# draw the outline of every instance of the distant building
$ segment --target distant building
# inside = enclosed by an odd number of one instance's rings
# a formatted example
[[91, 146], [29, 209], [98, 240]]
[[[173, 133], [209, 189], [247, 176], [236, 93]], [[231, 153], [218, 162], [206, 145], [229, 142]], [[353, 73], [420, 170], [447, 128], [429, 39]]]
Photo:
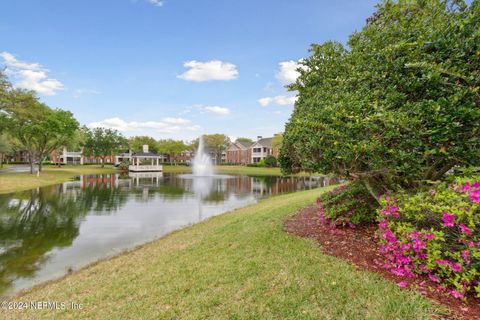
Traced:
[[238, 164], [245, 165], [251, 162], [251, 151], [250, 146], [254, 143], [250, 142], [234, 142], [227, 148], [226, 153], [226, 158], [225, 162], [232, 164]]
[[[101, 164], [103, 160], [99, 157], [89, 156], [85, 156], [82, 151], [68, 151], [65, 147], [61, 150], [55, 151], [49, 156], [52, 162], [68, 164]], [[121, 162], [124, 160], [131, 160], [131, 152], [126, 152], [124, 153], [114, 154], [106, 156], [104, 163], [111, 163], [116, 164]]]
[[19, 150], [21, 151], [16, 151], [14, 154], [10, 155], [8, 155], [8, 154], [4, 156], [4, 162], [8, 163], [13, 162], [22, 163], [27, 163], [29, 162], [29, 158], [28, 153], [26, 150]]
[[274, 155], [275, 153], [272, 146], [272, 142], [273, 138], [263, 138], [260, 136], [256, 142], [255, 142], [249, 147], [251, 151], [250, 162], [250, 163], [254, 164], [260, 162], [261, 160], [265, 160], [265, 158], [269, 155]]
[[273, 137], [265, 138], [258, 136], [256, 142], [235, 142], [231, 144], [228, 148], [226, 152], [226, 161], [227, 163], [244, 165], [249, 164], [254, 164], [260, 162], [261, 160], [265, 160], [266, 157], [270, 155], [277, 157], [279, 151], [272, 146]]

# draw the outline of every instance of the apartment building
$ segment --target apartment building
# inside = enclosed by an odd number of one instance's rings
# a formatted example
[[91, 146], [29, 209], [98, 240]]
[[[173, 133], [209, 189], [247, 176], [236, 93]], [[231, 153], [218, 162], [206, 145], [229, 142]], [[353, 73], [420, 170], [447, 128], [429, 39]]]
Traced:
[[234, 142], [227, 148], [226, 153], [226, 157], [225, 162], [232, 164], [238, 164], [245, 165], [251, 162], [251, 151], [250, 146], [254, 143], [248, 142]]

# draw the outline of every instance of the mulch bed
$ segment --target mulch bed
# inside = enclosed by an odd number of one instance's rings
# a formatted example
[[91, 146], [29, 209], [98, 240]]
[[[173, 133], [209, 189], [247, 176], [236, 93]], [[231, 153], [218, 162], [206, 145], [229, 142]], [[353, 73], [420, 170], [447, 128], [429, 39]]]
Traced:
[[365, 226], [361, 226], [354, 229], [348, 228], [342, 228], [332, 229], [321, 224], [318, 214], [318, 208], [314, 204], [303, 209], [297, 214], [285, 221], [284, 228], [287, 233], [302, 237], [316, 239], [320, 244], [323, 252], [330, 255], [348, 260], [360, 270], [366, 270], [375, 272], [381, 275], [385, 278], [398, 283], [403, 281], [408, 283], [410, 289], [416, 288], [427, 297], [443, 305], [449, 309], [451, 313], [448, 318], [455, 319], [480, 319], [480, 300], [469, 296], [466, 301], [459, 300], [438, 291], [427, 289], [429, 287], [435, 288], [436, 284], [429, 280], [427, 276], [422, 276], [412, 279], [407, 279], [393, 274], [388, 270], [382, 267], [384, 261], [378, 250], [378, 244], [376, 236], [377, 227], [375, 225]]

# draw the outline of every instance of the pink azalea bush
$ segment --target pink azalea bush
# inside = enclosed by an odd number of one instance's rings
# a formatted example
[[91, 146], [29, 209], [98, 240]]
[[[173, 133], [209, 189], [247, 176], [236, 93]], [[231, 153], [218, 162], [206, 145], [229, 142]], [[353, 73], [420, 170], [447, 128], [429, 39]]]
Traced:
[[356, 182], [336, 188], [330, 192], [324, 194], [317, 200], [317, 204], [319, 207], [319, 215], [321, 220], [324, 225], [330, 225], [331, 227], [342, 226], [347, 226], [353, 228], [360, 224], [367, 222], [375, 222], [376, 216], [375, 212], [378, 205], [373, 197], [372, 197], [361, 183]]
[[441, 185], [434, 189], [414, 195], [400, 194], [394, 197], [384, 196], [381, 201], [381, 206], [377, 211], [379, 219], [379, 224], [381, 243], [380, 250], [386, 261], [384, 267], [389, 269], [394, 274], [406, 277], [415, 277], [419, 274], [427, 274], [431, 281], [437, 283], [436, 289], [444, 291], [456, 298], [462, 298], [468, 293], [474, 293], [480, 298], [480, 181], [475, 179], [465, 179], [456, 181], [453, 185]]

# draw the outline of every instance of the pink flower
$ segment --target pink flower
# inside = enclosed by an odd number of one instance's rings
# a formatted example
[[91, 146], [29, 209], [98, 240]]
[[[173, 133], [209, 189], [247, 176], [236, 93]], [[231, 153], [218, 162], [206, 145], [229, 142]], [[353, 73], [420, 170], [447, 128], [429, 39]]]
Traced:
[[435, 237], [435, 235], [431, 233], [426, 233], [423, 235], [424, 239], [428, 241], [429, 240], [433, 240]]
[[449, 265], [449, 262], [448, 261], [443, 259], [438, 259], [440, 260], [436, 260], [436, 263], [439, 265]]
[[403, 282], [399, 282], [398, 285], [398, 286], [402, 288], [406, 288], [408, 285], [406, 282], [402, 281]]
[[452, 227], [454, 226], [455, 218], [454, 216], [447, 213], [448, 212], [443, 212], [443, 218], [444, 226], [447, 227]]
[[463, 250], [465, 251], [462, 251], [461, 255], [464, 260], [468, 266], [470, 263], [470, 252], [467, 250]]
[[441, 282], [440, 281], [440, 279], [435, 275], [429, 274], [429, 278], [433, 281], [437, 283]]
[[480, 189], [477, 189], [470, 192], [470, 198], [472, 201], [472, 202], [476, 203], [480, 203]]
[[450, 288], [449, 293], [455, 298], [460, 299], [464, 297], [464, 293], [458, 292], [457, 290], [451, 289]]
[[427, 256], [426, 253], [422, 252], [417, 252], [419, 253], [416, 253], [417, 258], [422, 259], [422, 260], [426, 259]]
[[419, 251], [426, 248], [425, 244], [424, 243], [417, 239], [416, 239], [413, 244], [413, 247], [415, 251]]
[[467, 235], [471, 235], [472, 233], [471, 229], [470, 229], [462, 223], [462, 224], [459, 225], [459, 227], [462, 233], [466, 234]]
[[379, 223], [379, 228], [383, 229], [387, 229], [388, 227], [389, 222], [386, 220], [384, 220]]
[[471, 188], [472, 187], [470, 182], [468, 182], [464, 184], [461, 188], [460, 192], [462, 192], [462, 193], [470, 190]]
[[400, 214], [398, 212], [398, 207], [393, 205], [385, 208], [381, 211], [381, 214], [388, 216], [388, 215], [392, 215], [396, 218], [400, 217]]
[[450, 266], [454, 272], [461, 272], [462, 270], [462, 269], [461, 265], [457, 263], [454, 263], [450, 265]]

